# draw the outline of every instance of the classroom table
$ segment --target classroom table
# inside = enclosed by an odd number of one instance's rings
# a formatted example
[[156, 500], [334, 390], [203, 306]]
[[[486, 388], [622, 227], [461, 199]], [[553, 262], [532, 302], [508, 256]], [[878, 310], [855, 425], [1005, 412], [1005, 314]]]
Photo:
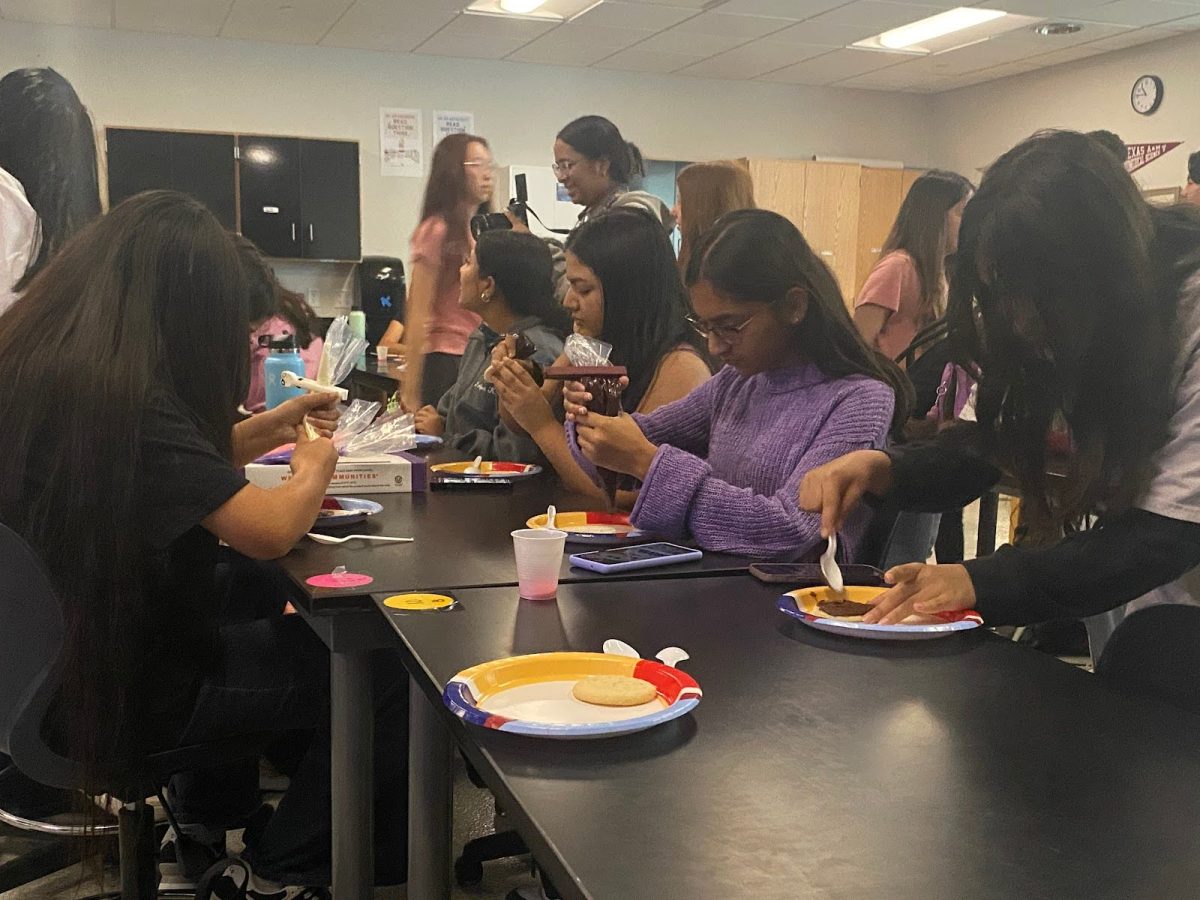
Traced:
[[[370, 761], [373, 751], [372, 692], [369, 671], [370, 651], [396, 644], [396, 639], [373, 604], [370, 594], [517, 585], [511, 533], [554, 502], [561, 511], [590, 508], [584, 500], [566, 493], [553, 475], [545, 473], [519, 481], [510, 488], [368, 495], [384, 506], [383, 512], [345, 530], [350, 532], [415, 537], [413, 544], [379, 544], [359, 541], [330, 547], [304, 539], [279, 564], [303, 593], [295, 605], [331, 651], [331, 726], [333, 794], [333, 870], [335, 895], [341, 898], [369, 897], [372, 881], [372, 783]], [[747, 570], [750, 559], [708, 552], [700, 561], [621, 576], [649, 580], [686, 576], [718, 576]], [[350, 592], [310, 588], [305, 580], [313, 575], [331, 572], [337, 565], [374, 577], [372, 585]], [[562, 583], [605, 579], [598, 573], [572, 568], [563, 555]], [[413, 688], [414, 730], [427, 732], [428, 705]], [[461, 454], [443, 452], [429, 456], [432, 462], [463, 459]], [[568, 545], [569, 553], [591, 548]]]
[[[438, 900], [448, 892], [450, 739], [458, 743], [564, 897], [580, 900], [694, 897], [979, 898], [1161, 898], [1194, 896], [1200, 872], [1194, 837], [1200, 806], [1200, 719], [1153, 702], [1133, 702], [1110, 691], [1098, 678], [982, 630], [932, 642], [869, 642], [821, 634], [776, 612], [777, 589], [740, 576], [564, 585], [555, 603], [521, 601], [510, 587], [455, 591], [461, 608], [447, 612], [387, 614], [426, 714], [412, 738], [427, 780], [412, 808], [411, 833], [441, 881], [409, 883], [421, 900]], [[469, 726], [452, 716], [440, 701], [444, 683], [464, 667], [513, 654], [557, 650], [598, 650], [609, 636], [623, 638], [648, 657], [672, 643], [692, 654], [681, 666], [700, 683], [705, 696], [693, 714], [640, 734], [597, 741], [541, 741]]]

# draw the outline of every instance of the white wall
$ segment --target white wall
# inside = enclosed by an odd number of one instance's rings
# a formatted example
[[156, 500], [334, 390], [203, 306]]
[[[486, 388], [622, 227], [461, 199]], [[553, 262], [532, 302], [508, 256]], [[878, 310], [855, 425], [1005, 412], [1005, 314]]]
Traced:
[[422, 107], [427, 144], [434, 108], [475, 111], [477, 130], [491, 141], [498, 164], [549, 165], [554, 133], [571, 118], [588, 112], [608, 115], [650, 158], [698, 159], [753, 155], [800, 158], [814, 153], [899, 159], [916, 166], [929, 161], [925, 123], [930, 102], [927, 97], [722, 81], [419, 56], [31, 25], [5, 21], [0, 29], [0, 72], [22, 65], [52, 65], [72, 81], [99, 124], [270, 133], [356, 139], [361, 143], [363, 174], [363, 252], [406, 255], [407, 237], [414, 226], [423, 183], [417, 179], [380, 177], [378, 153], [378, 107]]
[[[1144, 188], [1175, 187], [1185, 182], [1187, 157], [1200, 146], [1200, 33], [1180, 37], [935, 96], [933, 126], [933, 155], [939, 164], [977, 179], [979, 170], [1005, 150], [1039, 129], [1059, 127], [1085, 131], [1104, 128], [1116, 132], [1128, 143], [1184, 141], [1182, 145], [1134, 174]], [[1164, 100], [1157, 113], [1147, 117], [1133, 111], [1129, 98], [1134, 81], [1144, 74], [1156, 74], [1165, 81]]]

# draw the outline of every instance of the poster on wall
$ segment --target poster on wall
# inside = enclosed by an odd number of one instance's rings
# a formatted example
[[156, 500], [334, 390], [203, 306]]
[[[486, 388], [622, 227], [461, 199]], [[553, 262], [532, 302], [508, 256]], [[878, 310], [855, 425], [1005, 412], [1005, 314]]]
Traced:
[[422, 177], [424, 168], [424, 157], [421, 113], [420, 109], [380, 108], [379, 115], [381, 176]]
[[434, 134], [433, 139], [435, 145], [448, 135], [459, 133], [475, 134], [474, 117], [473, 112], [434, 110]]
[[1159, 158], [1182, 144], [1181, 140], [1152, 143], [1133, 143], [1127, 144], [1127, 157], [1124, 165], [1127, 171], [1131, 174], [1153, 162]]

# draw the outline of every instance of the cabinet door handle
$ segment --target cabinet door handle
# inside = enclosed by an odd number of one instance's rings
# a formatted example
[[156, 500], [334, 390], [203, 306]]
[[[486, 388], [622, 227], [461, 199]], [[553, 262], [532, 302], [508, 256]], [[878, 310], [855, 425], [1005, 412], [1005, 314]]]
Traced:
[[294, 221], [291, 225], [291, 239], [293, 243], [296, 241], [296, 224]]
[[820, 256], [825, 257], [832, 257], [835, 255], [833, 251], [828, 250], [820, 251]]
[[310, 222], [309, 229], [309, 239], [310, 243], [315, 240], [314, 231], [314, 227]]

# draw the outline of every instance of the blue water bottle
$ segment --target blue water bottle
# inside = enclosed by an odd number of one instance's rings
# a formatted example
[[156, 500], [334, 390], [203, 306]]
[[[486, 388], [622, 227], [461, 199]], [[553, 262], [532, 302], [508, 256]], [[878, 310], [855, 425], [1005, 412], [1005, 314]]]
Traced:
[[303, 378], [305, 374], [304, 362], [296, 347], [295, 338], [289, 334], [285, 334], [278, 338], [272, 337], [268, 345], [270, 353], [264, 360], [265, 409], [272, 409], [291, 398], [303, 395], [305, 390], [297, 387], [288, 388], [282, 385], [281, 378], [283, 372], [290, 371]]

